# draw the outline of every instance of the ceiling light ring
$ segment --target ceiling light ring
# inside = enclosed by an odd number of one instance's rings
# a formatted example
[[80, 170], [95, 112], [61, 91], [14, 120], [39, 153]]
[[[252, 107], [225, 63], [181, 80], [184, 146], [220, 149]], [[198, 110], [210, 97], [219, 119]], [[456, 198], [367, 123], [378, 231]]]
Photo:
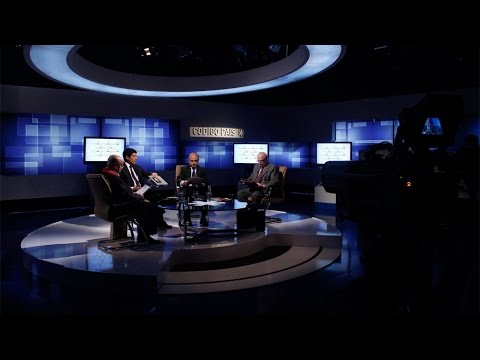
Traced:
[[279, 86], [298, 81], [317, 74], [329, 68], [338, 62], [343, 55], [345, 48], [340, 45], [307, 45], [301, 46], [291, 55], [277, 62], [258, 68], [230, 74], [196, 77], [172, 77], [140, 75], [124, 73], [105, 68], [88, 61], [76, 53], [81, 45], [33, 45], [24, 49], [24, 55], [30, 66], [43, 75], [55, 81], [83, 89], [127, 95], [158, 97], [183, 97], [206, 96], [229, 94], [260, 90]]

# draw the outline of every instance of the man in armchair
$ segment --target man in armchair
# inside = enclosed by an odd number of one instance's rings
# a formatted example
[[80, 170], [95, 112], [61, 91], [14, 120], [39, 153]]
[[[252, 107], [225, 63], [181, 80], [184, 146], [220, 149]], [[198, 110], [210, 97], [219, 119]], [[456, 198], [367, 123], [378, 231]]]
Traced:
[[[149, 178], [161, 178], [156, 172], [149, 172], [143, 169], [141, 166], [137, 165], [138, 155], [137, 151], [132, 148], [126, 148], [123, 152], [123, 157], [125, 166], [120, 170], [120, 176], [130, 187], [134, 192], [138, 191], [142, 186], [146, 184]], [[158, 202], [164, 198], [163, 191], [158, 186], [151, 186], [149, 190], [145, 194], [145, 198], [153, 202]], [[148, 185], [152, 185], [149, 182]]]
[[102, 169], [102, 173], [107, 179], [110, 185], [112, 192], [112, 201], [115, 206], [115, 212], [114, 217], [126, 214], [136, 219], [146, 234], [139, 233], [139, 241], [150, 242], [155, 241], [148, 235], [156, 234], [158, 230], [168, 229], [172, 227], [165, 222], [163, 218], [164, 209], [159, 207], [154, 203], [152, 203], [145, 199], [144, 196], [133, 191], [129, 185], [121, 178], [120, 173], [125, 165], [124, 160], [118, 155], [112, 155], [108, 158], [106, 167]]
[[263, 199], [270, 188], [271, 187], [278, 183], [278, 174], [275, 165], [269, 163], [268, 155], [264, 152], [260, 152], [257, 156], [257, 163], [254, 167], [251, 175], [247, 178], [240, 181], [244, 188], [239, 190], [237, 193], [237, 200], [243, 202], [253, 202], [260, 204]]
[[[188, 160], [189, 164], [182, 167], [180, 173], [177, 177], [176, 182], [185, 196], [192, 196], [194, 191], [198, 191], [199, 195], [205, 195], [208, 188], [208, 183], [207, 172], [205, 168], [198, 165], [199, 161], [199, 155], [195, 152], [189, 153]], [[202, 208], [201, 215], [200, 226], [208, 226], [208, 210]], [[190, 215], [190, 210], [185, 210], [184, 219], [186, 225], [190, 226], [192, 225]]]

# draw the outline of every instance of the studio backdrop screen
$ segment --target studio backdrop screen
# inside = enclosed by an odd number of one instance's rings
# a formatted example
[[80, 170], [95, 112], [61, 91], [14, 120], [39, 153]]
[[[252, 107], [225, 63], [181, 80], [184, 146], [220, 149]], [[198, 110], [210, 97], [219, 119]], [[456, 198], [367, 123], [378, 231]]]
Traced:
[[85, 173], [94, 171], [94, 164], [85, 163], [84, 152], [84, 137], [105, 138], [126, 138], [125, 146], [135, 148], [139, 154], [138, 164], [149, 171], [174, 169], [177, 162], [177, 157], [179, 138], [178, 121], [170, 120], [143, 118], [106, 118], [100, 117], [57, 114], [19, 114], [2, 113], [0, 126], [1, 132], [1, 175], [39, 175]]
[[83, 142], [85, 136], [100, 136], [100, 120], [94, 117], [56, 114], [9, 114], [1, 113], [1, 170], [3, 175], [41, 175], [79, 173], [84, 173], [93, 170], [93, 165], [85, 165], [83, 156], [84, 146]]
[[184, 164], [188, 163], [188, 155], [193, 152], [198, 153], [200, 166], [215, 169], [229, 169], [233, 167], [232, 156], [232, 142], [218, 141], [186, 141], [184, 144], [183, 155], [179, 164]]
[[152, 118], [143, 118], [139, 117], [131, 118], [122, 117], [122, 118], [106, 117], [102, 119], [102, 137], [126, 137], [127, 147], [135, 149], [138, 153], [138, 157], [137, 164], [146, 170], [151, 172], [156, 171], [173, 170], [177, 163], [177, 154], [179, 150], [180, 137], [179, 136], [179, 125], [177, 120], [171, 120]]
[[277, 166], [280, 165], [288, 166], [290, 168], [295, 168], [310, 167], [311, 163], [310, 159], [311, 155], [310, 147], [310, 143], [282, 142], [271, 142], [269, 149], [269, 161]]
[[276, 165], [283, 165], [292, 168], [311, 167], [311, 156], [310, 143], [283, 142], [257, 143], [233, 143], [229, 141], [186, 141], [182, 152], [183, 154], [181, 164], [187, 164], [188, 155], [192, 152], [197, 152], [200, 157], [200, 165], [208, 168], [217, 169], [229, 169], [234, 166], [239, 167], [243, 166], [247, 168], [257, 163], [257, 157], [259, 152], [266, 152], [269, 156], [270, 162]]

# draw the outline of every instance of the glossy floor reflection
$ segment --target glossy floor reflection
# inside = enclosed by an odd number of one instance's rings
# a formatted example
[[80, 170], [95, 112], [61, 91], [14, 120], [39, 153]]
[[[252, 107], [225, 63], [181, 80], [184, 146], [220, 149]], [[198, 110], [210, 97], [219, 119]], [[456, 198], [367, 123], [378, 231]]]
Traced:
[[[186, 237], [177, 225], [177, 211], [167, 209], [163, 217], [173, 228], [159, 231], [156, 237], [159, 241], [155, 244], [141, 245], [111, 251], [99, 248], [98, 243], [109, 236], [110, 224], [92, 215], [68, 219], [47, 225], [29, 234], [21, 243], [27, 269], [40, 278], [60, 284], [81, 287], [86, 289], [99, 287], [119, 292], [138, 292], [138, 289], [155, 283], [159, 294], [183, 294], [228, 291], [263, 286], [295, 278], [326, 267], [340, 257], [341, 233], [323, 220], [302, 215], [269, 210], [266, 216], [276, 216], [281, 222], [269, 223], [263, 232], [252, 231], [240, 232], [236, 230], [236, 211], [211, 211], [209, 228], [191, 228], [191, 230], [208, 230], [192, 238]], [[285, 251], [274, 251], [281, 248]]]
[[[443, 318], [478, 316], [478, 212], [462, 208], [452, 211], [453, 225], [447, 224], [432, 233], [434, 244], [429, 256], [419, 258], [425, 266], [417, 266], [417, 269], [430, 268], [430, 272], [407, 271], [392, 254], [398, 254], [401, 248], [387, 238], [381, 241], [382, 247], [371, 247], [368, 243], [378, 241], [370, 230], [360, 227], [356, 222], [315, 213], [312, 197], [299, 197], [288, 201], [288, 211], [310, 217], [316, 215], [341, 231], [342, 235], [341, 258], [326, 267], [295, 278], [256, 287], [228, 291], [184, 294], [160, 294], [156, 291], [147, 291], [152, 283], [141, 282], [142, 297], [135, 290], [129, 293], [102, 286], [106, 283], [100, 278], [95, 289], [43, 280], [26, 271], [22, 259], [21, 241], [29, 234], [49, 224], [66, 221], [62, 226], [85, 227], [89, 225], [69, 223], [67, 219], [83, 218], [92, 212], [87, 208], [76, 208], [16, 213], [2, 213], [1, 234], [1, 313], [3, 317], [48, 316], [124, 316], [129, 315], [167, 318], [209, 316], [296, 316], [332, 318], [359, 316], [401, 317], [415, 315], [417, 310], [411, 306], [417, 288], [404, 285], [405, 274], [429, 275], [432, 284], [421, 289], [429, 303], [427, 314]], [[189, 263], [185, 264], [171, 264], [178, 274], [193, 267], [197, 271], [214, 271], [216, 268], [201, 268], [206, 265]], [[69, 247], [73, 259], [86, 248], [72, 237]], [[109, 278], [108, 282], [117, 282], [121, 286], [139, 286], [134, 274], [130, 281]], [[59, 251], [57, 245], [64, 240], [59, 240], [44, 255], [51, 257]], [[283, 249], [280, 245], [270, 254], [261, 252], [261, 256], [281, 256]], [[283, 222], [283, 231], [288, 232], [289, 222]], [[95, 265], [100, 273], [103, 269], [100, 262]], [[137, 269], [141, 274], [143, 265], [140, 261]], [[408, 233], [407, 229], [400, 229], [402, 233]], [[85, 260], [79, 260], [78, 264], [85, 264]], [[73, 270], [81, 274], [83, 270]], [[99, 233], [97, 238], [104, 236]]]

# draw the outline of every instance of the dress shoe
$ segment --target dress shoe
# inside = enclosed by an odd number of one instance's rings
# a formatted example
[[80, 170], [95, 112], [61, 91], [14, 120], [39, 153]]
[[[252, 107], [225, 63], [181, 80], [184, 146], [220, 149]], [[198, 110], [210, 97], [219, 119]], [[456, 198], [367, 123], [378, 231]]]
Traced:
[[209, 224], [208, 220], [205, 218], [201, 218], [200, 223], [201, 226], [208, 226]]

